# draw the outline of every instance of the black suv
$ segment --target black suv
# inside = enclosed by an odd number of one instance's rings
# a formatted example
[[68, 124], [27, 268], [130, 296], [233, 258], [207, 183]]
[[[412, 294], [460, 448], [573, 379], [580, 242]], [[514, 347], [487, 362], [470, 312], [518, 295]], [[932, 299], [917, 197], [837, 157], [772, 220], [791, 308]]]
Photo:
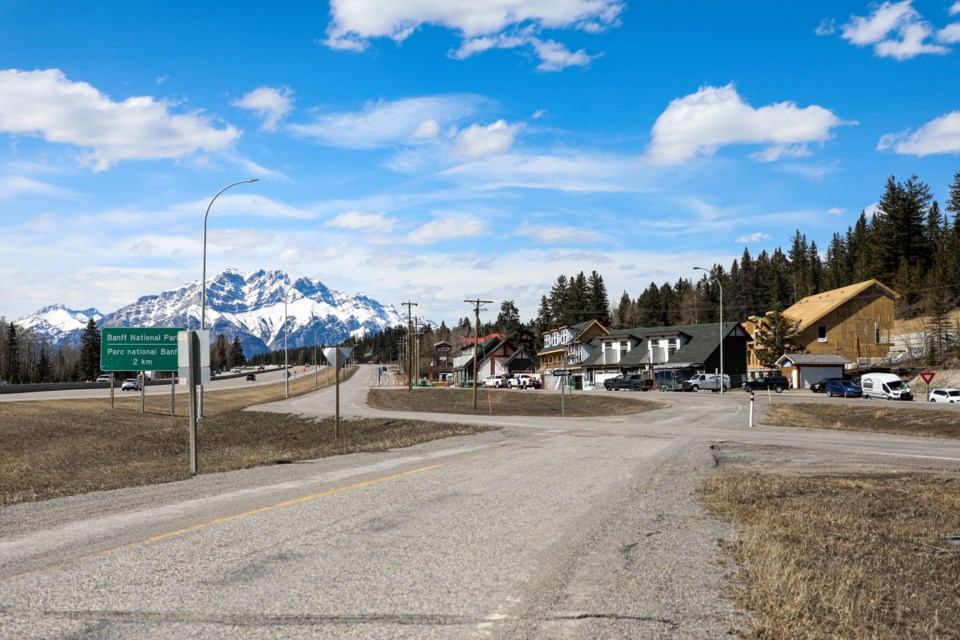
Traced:
[[783, 376], [772, 375], [743, 383], [743, 391], [750, 392], [756, 390], [766, 390], [771, 389], [777, 393], [781, 393], [784, 390], [789, 388], [789, 382], [787, 378]]
[[653, 381], [640, 374], [622, 374], [612, 378], [605, 380], [603, 384], [606, 390], [617, 390], [624, 389], [638, 391], [649, 391], [653, 386]]

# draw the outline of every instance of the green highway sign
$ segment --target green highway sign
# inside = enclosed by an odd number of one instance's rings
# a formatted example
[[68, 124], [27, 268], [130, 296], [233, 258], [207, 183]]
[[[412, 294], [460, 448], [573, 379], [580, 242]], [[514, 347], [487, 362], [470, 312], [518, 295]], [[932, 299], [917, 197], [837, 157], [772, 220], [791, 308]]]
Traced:
[[172, 328], [103, 328], [101, 332], [101, 371], [177, 371], [179, 367], [178, 362], [178, 333], [184, 329], [177, 327]]

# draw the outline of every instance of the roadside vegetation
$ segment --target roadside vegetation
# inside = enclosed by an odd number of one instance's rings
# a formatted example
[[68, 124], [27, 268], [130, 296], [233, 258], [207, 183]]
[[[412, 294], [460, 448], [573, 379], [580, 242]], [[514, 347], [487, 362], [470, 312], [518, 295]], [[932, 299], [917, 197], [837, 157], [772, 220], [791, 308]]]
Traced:
[[830, 637], [855, 640], [907, 638], [960, 639], [960, 484], [956, 477], [933, 474], [879, 474], [779, 475], [738, 470], [720, 472], [706, 479], [704, 490], [706, 507], [735, 524], [739, 535], [724, 547], [738, 568], [732, 590], [735, 603], [745, 614], [745, 627], [735, 630], [740, 637], [751, 639], [810, 640]]
[[913, 436], [926, 436], [950, 438], [960, 438], [960, 415], [952, 405], [944, 405], [942, 410], [915, 409], [899, 405], [895, 406], [887, 404], [880, 405], [864, 401], [864, 406], [858, 406], [847, 403], [812, 403], [778, 404], [769, 407], [761, 423], [769, 425], [800, 427], [804, 428], [849, 430]]
[[[147, 395], [145, 413], [140, 414], [140, 395], [116, 393], [115, 409], [111, 409], [109, 399], [0, 403], [0, 506], [100, 490], [189, 479], [187, 396], [180, 393], [176, 399], [175, 416], [170, 416], [170, 395]], [[446, 437], [487, 431], [486, 427], [395, 419], [341, 420], [340, 439], [334, 439], [334, 418], [318, 420], [269, 412], [245, 411], [246, 407], [281, 400], [284, 396], [283, 385], [269, 385], [205, 393], [204, 418], [198, 429], [200, 473], [208, 473], [364, 451], [380, 451]], [[291, 397], [315, 390], [313, 375], [290, 382]]]
[[515, 391], [503, 389], [477, 389], [477, 409], [473, 409], [473, 389], [427, 388], [415, 388], [410, 391], [403, 389], [371, 389], [368, 398], [368, 405], [379, 410], [455, 414], [514, 416], [558, 416], [583, 417], [632, 414], [666, 408], [668, 404], [624, 395], [569, 394], [562, 399], [559, 394], [534, 391]]

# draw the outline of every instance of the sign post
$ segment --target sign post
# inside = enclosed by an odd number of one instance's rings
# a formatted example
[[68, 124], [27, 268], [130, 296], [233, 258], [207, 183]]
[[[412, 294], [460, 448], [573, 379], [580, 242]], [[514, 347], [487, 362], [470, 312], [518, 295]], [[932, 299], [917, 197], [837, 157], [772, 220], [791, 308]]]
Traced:
[[178, 371], [178, 340], [177, 335], [181, 328], [152, 328], [116, 327], [101, 329], [101, 370], [114, 372], [119, 371], [134, 371], [141, 372], [141, 415], [145, 410], [145, 401], [146, 371]]
[[566, 386], [568, 377], [571, 373], [571, 371], [566, 369], [554, 369], [553, 372], [554, 375], [560, 378], [561, 384], [560, 383], [561, 397], [561, 415], [565, 417], [564, 394], [564, 387]]
[[930, 401], [930, 391], [929, 387], [931, 382], [935, 375], [935, 372], [921, 372], [919, 375], [924, 381], [926, 385], [926, 392], [927, 400]]

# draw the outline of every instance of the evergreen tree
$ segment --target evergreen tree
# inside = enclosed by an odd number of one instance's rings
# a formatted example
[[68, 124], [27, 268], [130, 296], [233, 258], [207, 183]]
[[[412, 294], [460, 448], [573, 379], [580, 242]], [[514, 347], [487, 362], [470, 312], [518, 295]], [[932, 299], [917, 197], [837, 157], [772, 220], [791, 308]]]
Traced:
[[630, 321], [633, 303], [628, 293], [624, 291], [614, 312], [613, 326], [616, 328], [626, 328], [631, 326]]
[[567, 307], [569, 296], [569, 284], [566, 276], [562, 274], [558, 276], [550, 292], [549, 299], [549, 309], [551, 315], [549, 325], [550, 329], [572, 324]]
[[643, 327], [654, 327], [661, 326], [660, 291], [655, 283], [651, 282], [647, 289], [638, 297], [637, 302], [638, 315], [639, 325]]
[[754, 338], [757, 357], [764, 367], [772, 368], [781, 356], [788, 353], [803, 353], [803, 346], [798, 342], [799, 330], [799, 324], [789, 320], [779, 311], [773, 311], [763, 317]]
[[16, 324], [11, 322], [7, 327], [5, 344], [4, 373], [9, 383], [16, 384], [20, 382], [20, 362], [19, 341]]
[[606, 327], [610, 326], [612, 320], [610, 310], [610, 304], [606, 288], [602, 277], [594, 270], [589, 277], [587, 283], [588, 292], [587, 297], [587, 306], [591, 309], [589, 319], [595, 319], [601, 324]]
[[238, 336], [235, 336], [233, 343], [232, 343], [229, 355], [229, 366], [232, 368], [241, 366], [246, 363], [246, 358]]
[[33, 377], [35, 383], [45, 383], [50, 382], [51, 368], [50, 362], [45, 343], [41, 347], [37, 365]]
[[537, 336], [541, 336], [548, 331], [553, 328], [553, 314], [550, 308], [550, 303], [546, 296], [542, 296], [538, 310], [537, 316], [534, 322], [534, 329]]
[[566, 324], [576, 324], [593, 318], [592, 317], [593, 309], [588, 309], [588, 287], [586, 278], [582, 270], [575, 277], [570, 279], [570, 285], [565, 306], [567, 320]]
[[101, 365], [100, 361], [101, 351], [101, 336], [93, 319], [89, 319], [87, 324], [81, 337], [81, 349], [79, 367], [79, 374], [83, 380], [94, 380], [98, 377]]
[[520, 331], [521, 324], [520, 319], [519, 312], [513, 300], [506, 300], [501, 303], [500, 311], [495, 322], [496, 332], [501, 334], [510, 339], [516, 338]]

